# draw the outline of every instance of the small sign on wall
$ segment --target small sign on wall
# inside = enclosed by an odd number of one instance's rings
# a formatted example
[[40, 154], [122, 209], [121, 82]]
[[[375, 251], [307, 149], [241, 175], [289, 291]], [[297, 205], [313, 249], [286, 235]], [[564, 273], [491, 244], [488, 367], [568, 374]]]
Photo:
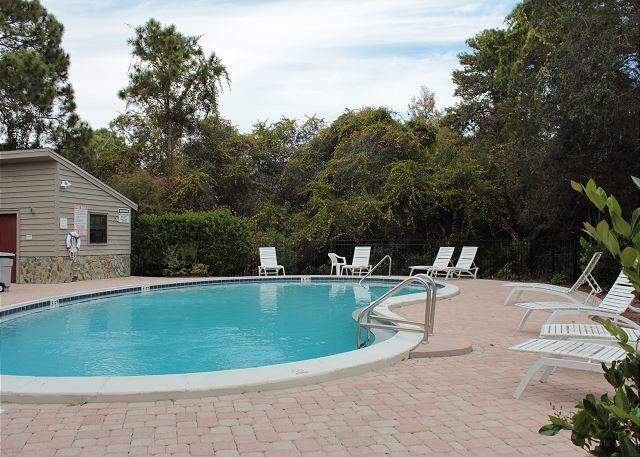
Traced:
[[74, 206], [74, 230], [81, 236], [86, 236], [88, 227], [88, 206], [86, 205], [78, 204]]
[[68, 229], [68, 219], [64, 217], [60, 217], [59, 222], [59, 228], [62, 229]]
[[129, 224], [130, 222], [130, 209], [128, 208], [118, 208], [118, 222], [120, 223]]

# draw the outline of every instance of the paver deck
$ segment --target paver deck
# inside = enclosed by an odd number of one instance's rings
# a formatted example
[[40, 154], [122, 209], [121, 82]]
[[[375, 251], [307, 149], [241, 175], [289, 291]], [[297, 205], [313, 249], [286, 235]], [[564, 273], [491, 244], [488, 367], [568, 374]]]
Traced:
[[[322, 456], [522, 456], [580, 456], [585, 454], [570, 444], [568, 434], [545, 438], [537, 433], [553, 406], [568, 412], [586, 392], [601, 393], [610, 389], [599, 374], [559, 369], [546, 384], [532, 382], [519, 401], [510, 397], [518, 382], [535, 357], [505, 350], [511, 345], [535, 336], [546, 314], [533, 315], [523, 333], [515, 330], [523, 310], [501, 304], [507, 291], [498, 281], [478, 280], [457, 280], [461, 295], [438, 302], [435, 329], [438, 334], [464, 334], [473, 344], [474, 352], [456, 357], [406, 360], [393, 366], [358, 376], [297, 388], [188, 400], [150, 402], [71, 405], [22, 405], [3, 403], [0, 418], [2, 457], [125, 456]], [[24, 286], [14, 290], [27, 300], [38, 288]], [[420, 307], [399, 308], [401, 314], [416, 318]], [[75, 288], [89, 288], [96, 285], [87, 282], [71, 284]]]

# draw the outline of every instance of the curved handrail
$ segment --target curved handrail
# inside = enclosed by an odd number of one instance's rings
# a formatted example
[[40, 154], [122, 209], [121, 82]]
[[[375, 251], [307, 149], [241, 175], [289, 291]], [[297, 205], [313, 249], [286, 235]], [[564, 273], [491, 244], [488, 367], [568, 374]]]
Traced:
[[[433, 333], [437, 287], [435, 281], [431, 277], [424, 274], [418, 274], [407, 278], [392, 288], [380, 297], [369, 304], [360, 311], [357, 318], [356, 347], [360, 348], [365, 346], [369, 343], [371, 335], [371, 328], [386, 328], [416, 332], [416, 331], [423, 332], [423, 341], [428, 341], [428, 336]], [[410, 327], [395, 325], [391, 326], [379, 324], [372, 324], [370, 321], [373, 309], [387, 299], [415, 282], [418, 282], [424, 286], [427, 293], [425, 304], [425, 312], [424, 323], [420, 323], [401, 319], [387, 319], [398, 324], [404, 324], [412, 326]], [[366, 328], [366, 337], [364, 342], [361, 341], [361, 335], [362, 327]], [[367, 319], [363, 323], [363, 318]]]
[[392, 260], [390, 255], [385, 255], [365, 276], [361, 279], [360, 280], [358, 284], [362, 286], [362, 282], [370, 276], [372, 275], [373, 271], [377, 269], [384, 261], [388, 259], [389, 260], [389, 264], [388, 275], [391, 276]]

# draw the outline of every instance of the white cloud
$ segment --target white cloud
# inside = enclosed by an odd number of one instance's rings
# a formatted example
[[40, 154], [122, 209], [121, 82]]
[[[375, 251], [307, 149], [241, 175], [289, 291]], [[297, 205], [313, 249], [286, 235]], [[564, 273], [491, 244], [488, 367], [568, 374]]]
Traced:
[[464, 46], [464, 40], [485, 28], [501, 26], [514, 2], [446, 0], [365, 0], [355, 1], [323, 0], [238, 1], [100, 2], [45, 0], [43, 4], [65, 24], [64, 48], [71, 54], [71, 80], [75, 89], [79, 114], [96, 128], [104, 126], [125, 108], [116, 92], [126, 85], [130, 54], [126, 42], [134, 27], [153, 17], [164, 23], [174, 23], [183, 34], [202, 35], [201, 43], [207, 52], [215, 51], [230, 71], [231, 90], [225, 89], [219, 107], [223, 115], [246, 131], [258, 120], [276, 120], [282, 116], [299, 118], [316, 114], [330, 122], [346, 108], [383, 105], [403, 113], [411, 97], [425, 84], [436, 93], [440, 108], [454, 103], [451, 72], [457, 65], [456, 53]]

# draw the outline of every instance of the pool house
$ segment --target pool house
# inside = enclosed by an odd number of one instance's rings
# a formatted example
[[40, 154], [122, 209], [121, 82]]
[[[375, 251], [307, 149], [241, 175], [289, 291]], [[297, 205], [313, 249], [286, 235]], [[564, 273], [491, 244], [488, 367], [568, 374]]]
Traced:
[[83, 169], [50, 149], [0, 151], [0, 251], [14, 253], [15, 258], [11, 282], [24, 283], [56, 283], [130, 276], [131, 236], [131, 215], [139, 206]]

